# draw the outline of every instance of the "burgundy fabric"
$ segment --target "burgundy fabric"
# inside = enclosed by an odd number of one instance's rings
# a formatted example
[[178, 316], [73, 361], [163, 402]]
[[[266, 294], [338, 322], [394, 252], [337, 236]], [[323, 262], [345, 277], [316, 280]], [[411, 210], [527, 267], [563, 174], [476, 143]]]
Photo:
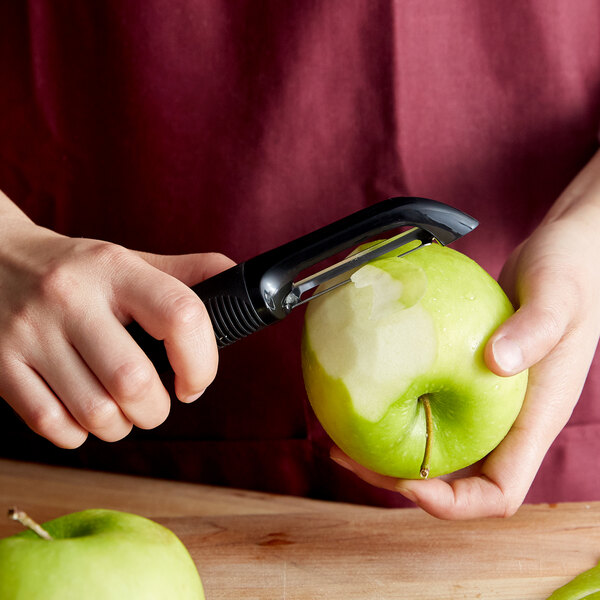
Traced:
[[[482, 222], [477, 230], [456, 245], [496, 276], [511, 249], [531, 232], [558, 194], [596, 150], [600, 107], [600, 7], [594, 0], [533, 0], [518, 3], [342, 0], [270, 2], [215, 0], [170, 2], [163, 0], [49, 3], [36, 0], [0, 3], [0, 187], [38, 223], [69, 235], [99, 238], [152, 252], [175, 253], [217, 250], [240, 261], [390, 195], [407, 194], [433, 197], [471, 213]], [[90, 440], [78, 451], [60, 451], [33, 435], [3, 406], [0, 452], [10, 456], [369, 503], [403, 506], [403, 500], [359, 482], [328, 460], [328, 442], [305, 403], [298, 353], [302, 318], [299, 314], [222, 352], [219, 376], [200, 401], [188, 407], [175, 403], [169, 420], [155, 431], [137, 432], [115, 445]], [[600, 455], [599, 365], [595, 364], [571, 423], [552, 447], [527, 500], [600, 500], [600, 482], [595, 457]]]

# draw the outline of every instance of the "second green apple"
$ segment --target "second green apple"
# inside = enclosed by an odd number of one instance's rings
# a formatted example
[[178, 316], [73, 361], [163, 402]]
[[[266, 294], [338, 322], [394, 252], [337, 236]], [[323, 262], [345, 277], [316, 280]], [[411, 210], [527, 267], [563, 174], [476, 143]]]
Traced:
[[0, 541], [0, 600], [205, 600], [202, 583], [194, 562], [187, 549], [173, 532], [156, 522], [138, 515], [114, 510], [89, 509], [59, 517], [42, 525], [42, 533], [50, 539], [43, 538], [32, 530], [26, 530]]
[[400, 478], [414, 478], [446, 474], [475, 463], [498, 445], [510, 429], [522, 406], [527, 382], [527, 372], [511, 377], [500, 377], [490, 371], [482, 358], [485, 344], [495, 329], [513, 313], [512, 305], [496, 281], [471, 259], [451, 249], [435, 244], [420, 249], [402, 258], [388, 256], [366, 265], [353, 274], [351, 282], [310, 302], [306, 314], [303, 341], [303, 371], [308, 395], [316, 415], [334, 442], [353, 459], [376, 472]]

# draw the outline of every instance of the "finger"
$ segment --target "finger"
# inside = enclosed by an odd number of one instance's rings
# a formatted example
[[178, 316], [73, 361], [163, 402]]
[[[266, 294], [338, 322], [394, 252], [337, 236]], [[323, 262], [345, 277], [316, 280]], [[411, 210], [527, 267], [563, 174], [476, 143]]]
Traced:
[[344, 468], [351, 471], [364, 481], [376, 487], [392, 491], [397, 491], [396, 486], [399, 480], [393, 477], [379, 474], [361, 465], [346, 454], [338, 447], [335, 446], [330, 449], [330, 458]]
[[[539, 437], [522, 425], [515, 424], [503, 442], [484, 462], [478, 474], [462, 478], [447, 478], [441, 477], [424, 480], [397, 479], [375, 473], [360, 465], [348, 457], [332, 453], [332, 458], [355, 473], [360, 478], [374, 486], [400, 493], [434, 517], [447, 520], [462, 520], [479, 518], [508, 517], [515, 513], [521, 504], [554, 437], [552, 435]], [[556, 435], [559, 431], [553, 430]]]
[[26, 364], [15, 360], [3, 370], [2, 390], [0, 394], [13, 409], [31, 429], [57, 446], [62, 448], [69, 449], [77, 448], [85, 442], [88, 432], [72, 416], [36, 371]]
[[87, 365], [117, 404], [129, 422], [143, 429], [151, 429], [163, 423], [169, 414], [170, 398], [150, 360], [126, 332], [123, 326], [111, 312], [103, 316], [98, 315], [67, 325], [67, 334], [71, 342]]
[[436, 518], [448, 520], [462, 520], [478, 518], [507, 516], [506, 499], [502, 490], [495, 482], [482, 475], [456, 479], [435, 478], [424, 480], [405, 480], [377, 474], [360, 465], [345, 455], [339, 456], [338, 451], [331, 457], [339, 464], [352, 471], [365, 482], [380, 488], [399, 493]]
[[481, 465], [479, 473], [468, 477], [455, 479], [436, 478], [424, 481], [398, 480], [395, 490], [409, 497], [426, 512], [438, 518], [450, 520], [462, 520], [480, 518], [505, 518], [514, 514], [521, 505], [533, 481], [541, 463], [551, 443], [555, 436], [547, 430], [541, 433], [539, 429], [531, 430], [524, 424], [529, 419], [525, 419], [521, 422], [517, 422], [503, 441], [487, 458]]
[[[33, 357], [30, 364], [36, 370], [75, 419], [83, 428], [105, 441], [117, 441], [126, 436], [132, 429], [132, 424], [127, 418], [71, 345], [64, 339], [55, 344], [52, 351]], [[54, 357], [60, 357], [57, 361]]]
[[522, 306], [495, 331], [486, 345], [484, 353], [486, 363], [490, 369], [499, 375], [506, 376], [513, 375], [536, 364], [554, 348], [566, 333], [574, 317], [574, 311], [577, 307], [577, 292], [573, 285], [569, 285], [569, 280], [561, 277], [550, 269], [540, 269], [527, 276], [527, 287], [522, 293]]
[[[191, 286], [235, 265], [234, 261], [219, 253], [210, 253], [179, 255], [159, 255], [140, 252], [136, 252], [140, 257], [153, 266], [185, 283], [187, 286]], [[173, 360], [181, 364], [177, 369], [171, 360], [176, 375], [175, 382], [175, 390], [177, 397], [181, 400], [189, 402], [198, 398], [206, 387], [212, 380], [216, 372], [216, 361], [214, 365], [214, 372], [208, 371], [201, 383], [190, 384], [188, 378], [190, 373], [187, 367], [188, 360], [181, 361], [177, 348], [172, 349]], [[191, 375], [200, 380], [203, 373], [196, 364]], [[218, 360], [218, 356], [211, 350], [209, 360]], [[212, 346], [212, 338], [207, 343]], [[211, 329], [210, 335], [215, 336]]]
[[527, 240], [526, 240], [515, 248], [503, 266], [498, 279], [498, 282], [507, 295], [513, 306], [519, 306], [519, 300], [518, 292], [516, 288], [517, 274], [522, 251], [526, 244]]
[[464, 478], [441, 477], [424, 480], [405, 480], [379, 474], [364, 467], [346, 455], [339, 448], [332, 448], [330, 457], [337, 463], [353, 472], [362, 480], [376, 487], [399, 493], [433, 516], [448, 520], [462, 520], [487, 517], [499, 517], [506, 516], [506, 508], [504, 494], [498, 485], [484, 476], [472, 476]]
[[164, 341], [169, 361], [175, 373], [175, 391], [179, 399], [188, 402], [198, 397], [213, 380], [217, 369], [218, 355], [215, 337], [208, 314], [202, 302], [194, 292], [180, 281], [141, 261], [126, 277], [117, 290], [117, 295], [120, 312], [128, 315], [136, 321], [153, 337]]
[[447, 480], [441, 477], [425, 480], [406, 480], [378, 474], [364, 467], [337, 449], [332, 449], [331, 458], [337, 463], [353, 472], [362, 480], [376, 487], [399, 493], [436, 518], [451, 520], [462, 520], [487, 517], [500, 517], [507, 516], [506, 499], [500, 487], [493, 481], [484, 476], [473, 476], [465, 478]]
[[232, 260], [224, 255], [219, 253], [211, 253], [176, 255], [159, 255], [141, 252], [135, 253], [153, 266], [170, 275], [178, 279], [187, 285], [192, 286], [229, 268], [233, 267], [236, 263]]

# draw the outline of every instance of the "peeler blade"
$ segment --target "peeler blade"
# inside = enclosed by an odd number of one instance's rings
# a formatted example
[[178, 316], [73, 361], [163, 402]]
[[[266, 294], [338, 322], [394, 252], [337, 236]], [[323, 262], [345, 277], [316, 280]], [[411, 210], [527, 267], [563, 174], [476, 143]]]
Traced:
[[410, 245], [410, 247], [396, 256], [400, 257], [405, 256], [425, 246], [438, 241], [431, 233], [418, 227], [414, 227], [391, 238], [383, 240], [328, 267], [293, 284], [291, 291], [285, 300], [286, 308], [290, 310], [350, 282], [349, 277], [335, 283], [323, 290], [302, 300], [303, 295], [321, 285], [338, 278], [345, 273], [353, 271], [365, 264], [405, 246]]

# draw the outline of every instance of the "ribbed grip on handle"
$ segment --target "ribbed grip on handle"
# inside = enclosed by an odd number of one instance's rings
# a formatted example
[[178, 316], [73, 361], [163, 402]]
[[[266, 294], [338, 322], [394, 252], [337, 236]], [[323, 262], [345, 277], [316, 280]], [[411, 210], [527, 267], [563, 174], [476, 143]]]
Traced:
[[[263, 328], [267, 325], [262, 321], [254, 308], [249, 302], [234, 296], [214, 296], [205, 300], [205, 305], [211, 321], [218, 347], [222, 348], [235, 342]], [[163, 342], [152, 337], [137, 324], [133, 322], [127, 326], [127, 330], [137, 343], [149, 357], [159, 371], [163, 371], [170, 367]]]
[[260, 318], [253, 306], [249, 302], [234, 296], [215, 296], [204, 301], [211, 320], [219, 348], [229, 345], [267, 326]]
[[[244, 274], [245, 264], [241, 263], [192, 287], [192, 289], [203, 301], [209, 315], [217, 344], [220, 349], [227, 346], [267, 326], [270, 313], [265, 307], [264, 316], [260, 315], [252, 302], [247, 290]], [[159, 370], [167, 370], [170, 366], [163, 342], [153, 338], [135, 322], [126, 327], [130, 334]], [[254, 286], [258, 293], [258, 285]]]

